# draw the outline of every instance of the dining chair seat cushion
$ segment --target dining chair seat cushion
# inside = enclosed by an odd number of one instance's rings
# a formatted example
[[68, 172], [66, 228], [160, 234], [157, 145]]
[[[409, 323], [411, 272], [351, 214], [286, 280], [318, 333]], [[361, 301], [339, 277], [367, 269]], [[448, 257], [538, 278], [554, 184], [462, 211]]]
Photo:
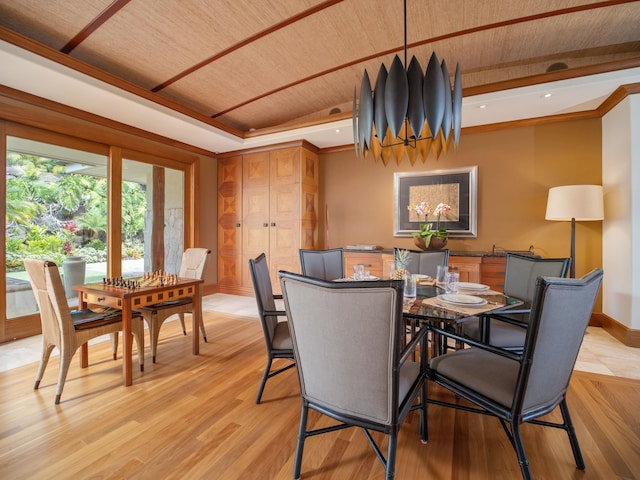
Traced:
[[508, 358], [475, 348], [466, 348], [449, 354], [437, 356], [430, 361], [430, 368], [458, 383], [462, 384], [488, 398], [502, 405], [506, 408], [510, 408], [513, 400], [513, 393], [516, 387], [518, 373], [521, 364]]
[[[492, 320], [490, 325], [491, 337], [491, 344], [496, 347], [505, 348], [515, 345], [524, 345], [524, 341], [526, 336], [526, 329], [519, 326], [503, 322]], [[476, 339], [481, 338], [480, 331], [480, 321], [463, 322], [462, 331], [465, 336]]]
[[117, 313], [117, 314], [112, 313], [106, 314], [93, 311], [87, 308], [88, 309], [76, 310], [71, 312], [74, 328], [78, 330], [112, 324], [113, 323], [121, 322], [122, 320], [121, 314]]
[[[107, 313], [103, 313], [95, 312], [89, 309], [84, 309], [70, 312], [75, 330], [82, 330], [118, 323], [122, 321], [122, 316], [120, 311], [116, 311]], [[138, 312], [133, 311], [132, 314], [132, 322], [142, 318]]]
[[272, 342], [272, 345], [275, 350], [290, 350], [293, 348], [290, 334], [289, 332], [288, 323], [284, 321], [276, 323], [275, 330]]

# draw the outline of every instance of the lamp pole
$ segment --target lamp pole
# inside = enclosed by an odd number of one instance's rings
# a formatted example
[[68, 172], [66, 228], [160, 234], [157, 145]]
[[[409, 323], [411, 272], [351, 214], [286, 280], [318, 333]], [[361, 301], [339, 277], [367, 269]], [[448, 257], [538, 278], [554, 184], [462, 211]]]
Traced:
[[575, 278], [575, 228], [576, 222], [575, 218], [571, 218], [571, 232], [570, 257], [571, 261], [570, 268], [570, 278]]

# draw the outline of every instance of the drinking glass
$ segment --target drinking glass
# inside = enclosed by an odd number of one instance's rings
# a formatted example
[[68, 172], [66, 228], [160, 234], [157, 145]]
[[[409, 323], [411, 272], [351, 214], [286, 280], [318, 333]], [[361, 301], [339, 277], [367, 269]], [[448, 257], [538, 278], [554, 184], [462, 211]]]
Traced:
[[446, 275], [448, 271], [448, 266], [437, 265], [437, 269], [436, 278], [436, 283], [441, 285], [445, 283], [446, 277]]
[[404, 276], [404, 280], [405, 284], [404, 289], [404, 297], [412, 299], [416, 297], [417, 292], [416, 291], [417, 280], [417, 276], [413, 274], [409, 274]]
[[357, 264], [353, 266], [354, 274], [353, 276], [354, 280], [362, 280], [364, 277], [364, 264]]
[[458, 294], [459, 273], [457, 272], [448, 272], [446, 275], [446, 294]]

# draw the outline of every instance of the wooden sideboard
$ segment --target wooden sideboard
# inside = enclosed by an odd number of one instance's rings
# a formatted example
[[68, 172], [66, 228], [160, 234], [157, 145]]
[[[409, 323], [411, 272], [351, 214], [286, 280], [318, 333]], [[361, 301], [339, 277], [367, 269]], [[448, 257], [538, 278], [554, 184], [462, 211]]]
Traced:
[[345, 276], [351, 276], [353, 273], [353, 266], [357, 264], [361, 264], [365, 265], [365, 270], [369, 271], [371, 275], [380, 277], [380, 278], [389, 276], [390, 269], [393, 264], [393, 253], [390, 251], [375, 251], [347, 250], [345, 249], [343, 253]]
[[[488, 284], [493, 290], [502, 291], [504, 287], [504, 280], [506, 260], [506, 256], [500, 255], [483, 254], [465, 255], [449, 254], [449, 269], [460, 273], [460, 281]], [[350, 250], [344, 249], [344, 260], [345, 276], [351, 275], [353, 264], [364, 264], [366, 269], [370, 271], [371, 276], [387, 277], [393, 262], [393, 254], [391, 250], [378, 250], [374, 251]]]

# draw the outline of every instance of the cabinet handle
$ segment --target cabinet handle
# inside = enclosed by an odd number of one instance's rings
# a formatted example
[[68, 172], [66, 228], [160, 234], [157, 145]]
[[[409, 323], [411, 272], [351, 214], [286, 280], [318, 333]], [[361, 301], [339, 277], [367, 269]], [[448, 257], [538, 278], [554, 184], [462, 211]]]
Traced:
[[268, 223], [264, 223], [263, 226], [264, 227], [268, 227]]
[[240, 223], [236, 223], [236, 227], [240, 227], [242, 225]]
[[273, 221], [271, 224], [272, 227], [275, 227], [276, 225], [275, 221], [274, 223]]

